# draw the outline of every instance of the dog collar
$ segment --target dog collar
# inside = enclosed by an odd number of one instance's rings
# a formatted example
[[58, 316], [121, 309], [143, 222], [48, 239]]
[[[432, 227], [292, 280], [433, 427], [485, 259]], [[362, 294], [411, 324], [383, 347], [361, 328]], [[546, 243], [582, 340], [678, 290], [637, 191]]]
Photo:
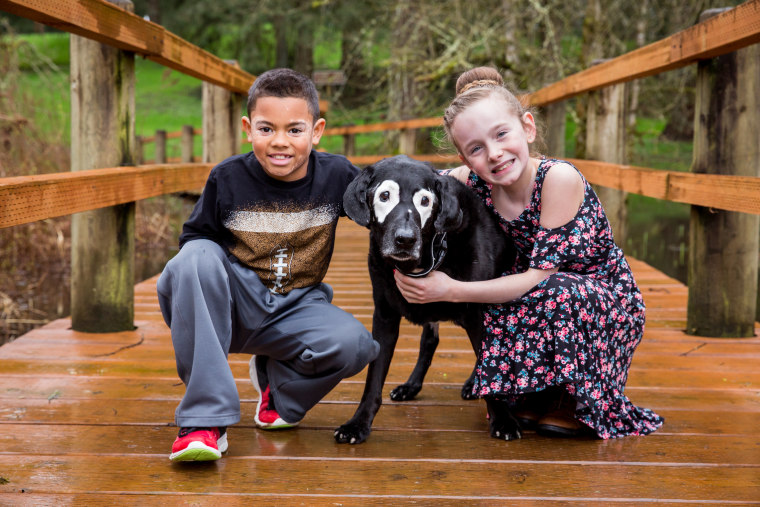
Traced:
[[426, 276], [432, 271], [438, 268], [442, 263], [447, 252], [447, 245], [446, 232], [437, 232], [434, 236], [431, 242], [431, 266], [425, 271], [410, 273], [402, 273], [409, 277], [418, 278]]

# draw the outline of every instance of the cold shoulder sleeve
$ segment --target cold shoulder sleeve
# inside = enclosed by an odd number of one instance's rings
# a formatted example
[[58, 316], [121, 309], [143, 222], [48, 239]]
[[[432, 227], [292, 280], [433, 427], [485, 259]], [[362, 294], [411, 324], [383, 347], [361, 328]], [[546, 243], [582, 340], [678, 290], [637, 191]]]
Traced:
[[586, 231], [584, 222], [577, 217], [569, 223], [557, 228], [551, 229], [539, 227], [537, 231], [530, 260], [529, 267], [543, 270], [566, 267], [569, 262], [577, 263], [580, 257], [584, 257], [584, 253], [592, 248], [592, 239], [590, 234]]

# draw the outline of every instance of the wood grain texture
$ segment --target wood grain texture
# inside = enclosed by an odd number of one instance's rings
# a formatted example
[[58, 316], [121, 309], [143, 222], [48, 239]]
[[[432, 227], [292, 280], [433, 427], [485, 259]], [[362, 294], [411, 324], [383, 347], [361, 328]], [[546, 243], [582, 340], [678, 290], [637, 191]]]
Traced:
[[203, 187], [213, 164], [174, 164], [111, 168], [44, 175], [25, 176], [0, 179], [0, 227], [6, 227], [134, 201], [163, 194]]

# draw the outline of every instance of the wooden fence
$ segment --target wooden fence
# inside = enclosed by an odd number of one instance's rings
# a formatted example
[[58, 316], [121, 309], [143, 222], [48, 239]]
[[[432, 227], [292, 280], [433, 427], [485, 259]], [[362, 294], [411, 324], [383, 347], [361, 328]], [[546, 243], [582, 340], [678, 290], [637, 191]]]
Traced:
[[[752, 0], [726, 12], [712, 13], [698, 24], [662, 40], [577, 73], [524, 97], [532, 104], [556, 111], [564, 108], [561, 102], [581, 94], [590, 94], [587, 155], [593, 160], [572, 160], [591, 182], [609, 189], [600, 193], [615, 229], [624, 228], [623, 191], [692, 205], [688, 332], [712, 336], [749, 336], [753, 333], [757, 282], [758, 220], [760, 213], [760, 181], [758, 177], [759, 87], [760, 0]], [[129, 204], [148, 197], [201, 187], [214, 162], [236, 151], [238, 135], [236, 127], [241, 97], [255, 77], [129, 12], [129, 3], [113, 0], [124, 8], [101, 0], [2, 0], [0, 9], [43, 23], [113, 48], [128, 62], [136, 53], [204, 81], [204, 105], [227, 104], [203, 116], [204, 162], [102, 168], [95, 165], [70, 173], [0, 179], [0, 228], [68, 214], [117, 213], [106, 220], [121, 225], [99, 239], [105, 246], [94, 245], [84, 222], [82, 238], [72, 237], [72, 253], [83, 250], [107, 251], [128, 236]], [[699, 76], [693, 173], [682, 173], [627, 166], [618, 157], [622, 147], [619, 106], [625, 82], [697, 63]], [[86, 275], [72, 272], [72, 290], [88, 294], [86, 298], [72, 298], [72, 322], [76, 330], [112, 330], [112, 312], [132, 311], [131, 291], [121, 290], [118, 299], [109, 298], [115, 284], [123, 283], [124, 275], [108, 279], [102, 286], [81, 286]], [[354, 156], [354, 135], [372, 131], [401, 130], [412, 135], [416, 129], [440, 126], [441, 118], [424, 118], [401, 122], [330, 128], [324, 134], [344, 136], [346, 152], [355, 164], [371, 163], [383, 156]], [[137, 157], [132, 115], [126, 114], [108, 135], [118, 138], [123, 132], [121, 164], [133, 165]], [[456, 157], [433, 154], [412, 154], [417, 158], [434, 162], [456, 162]], [[129, 85], [113, 93], [129, 106]], [[109, 316], [106, 322], [91, 322], [82, 317], [99, 313]], [[556, 122], [549, 126], [551, 138], [565, 126]], [[80, 106], [82, 113], [99, 106], [91, 102]], [[185, 129], [185, 137], [199, 133], [192, 127]], [[120, 264], [132, 263], [128, 255], [120, 259]]]

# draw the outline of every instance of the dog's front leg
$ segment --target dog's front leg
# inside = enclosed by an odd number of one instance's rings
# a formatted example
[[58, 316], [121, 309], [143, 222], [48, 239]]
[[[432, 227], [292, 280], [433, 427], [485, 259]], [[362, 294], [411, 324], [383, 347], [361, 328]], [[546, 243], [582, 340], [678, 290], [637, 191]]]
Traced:
[[417, 362], [408, 380], [403, 384], [393, 389], [390, 394], [391, 401], [405, 401], [413, 399], [421, 390], [425, 376], [432, 362], [434, 354], [439, 342], [439, 326], [437, 322], [424, 324], [421, 336], [420, 345], [420, 349]]
[[376, 359], [369, 364], [364, 392], [360, 403], [353, 417], [347, 422], [335, 430], [334, 437], [338, 443], [358, 444], [366, 440], [371, 432], [371, 425], [382, 403], [382, 390], [398, 338], [401, 317], [399, 313], [389, 308], [387, 304], [379, 304], [376, 300], [373, 318], [373, 338], [380, 344], [380, 351]]

